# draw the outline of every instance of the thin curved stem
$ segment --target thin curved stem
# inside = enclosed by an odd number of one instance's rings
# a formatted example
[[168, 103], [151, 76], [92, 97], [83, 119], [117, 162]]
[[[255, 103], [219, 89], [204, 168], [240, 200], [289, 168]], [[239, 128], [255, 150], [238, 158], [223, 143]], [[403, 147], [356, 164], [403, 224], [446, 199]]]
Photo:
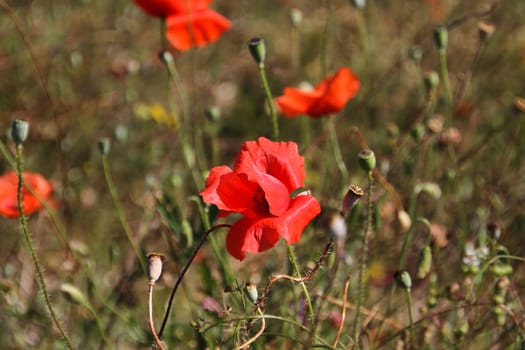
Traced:
[[368, 251], [368, 237], [372, 229], [372, 203], [371, 199], [373, 180], [373, 175], [371, 170], [368, 173], [367, 208], [367, 217], [365, 227], [362, 238], [362, 243], [360, 263], [358, 282], [358, 296], [356, 306], [356, 312], [353, 325], [353, 339], [354, 343], [357, 348], [359, 343], [360, 323], [360, 310], [364, 295], [364, 282]]
[[161, 338], [164, 330], [166, 326], [176, 292], [183, 279], [184, 276], [191, 265], [195, 257], [202, 246], [206, 240], [210, 233], [219, 228], [231, 227], [231, 224], [220, 224], [210, 228], [210, 229], [205, 232], [199, 241], [188, 261], [181, 271], [179, 276], [175, 283], [170, 295], [167, 308], [165, 312], [161, 327], [158, 333], [158, 337]]
[[162, 342], [157, 334], [155, 330], [153, 315], [153, 288], [155, 284], [155, 282], [154, 281], [150, 281], [148, 291], [148, 311], [150, 328], [154, 337], [155, 341], [161, 350], [165, 350], [165, 348]]
[[238, 347], [239, 350], [247, 348], [249, 345], [255, 341], [261, 336], [265, 329], [266, 324], [265, 321], [264, 315], [260, 308], [257, 308], [257, 312], [261, 317], [261, 327], [260, 329], [254, 336]]
[[71, 341], [60, 323], [51, 303], [50, 297], [45, 282], [42, 267], [32, 243], [26, 218], [23, 211], [22, 184], [23, 184], [22, 159], [22, 145], [18, 145], [16, 149], [16, 162], [18, 179], [17, 194], [17, 205], [20, 216], [20, 220], [26, 242], [31, 254], [32, 259], [37, 273], [38, 282], [42, 291], [48, 310], [53, 321], [60, 333], [68, 349], [72, 350], [73, 348]]
[[104, 173], [108, 187], [116, 209], [120, 221], [126, 235], [131, 245], [134, 250], [138, 260], [145, 275], [147, 275], [146, 269], [146, 265], [145, 260], [143, 255], [140, 251], [135, 241], [128, 221], [125, 215], [124, 211], [120, 202], [117, 190], [112, 178], [111, 174], [108, 160], [106, 155], [102, 155], [102, 160]]
[[260, 63], [258, 66], [259, 70], [259, 73], [265, 94], [269, 110], [272, 123], [273, 133], [273, 137], [274, 141], [279, 141], [279, 128], [277, 119], [277, 115], [275, 109], [273, 101], [273, 97], [267, 80], [264, 63]]
[[406, 293], [407, 303], [408, 313], [410, 325], [410, 344], [414, 345], [416, 340], [415, 335], [412, 306], [412, 297], [410, 288], [406, 288]]

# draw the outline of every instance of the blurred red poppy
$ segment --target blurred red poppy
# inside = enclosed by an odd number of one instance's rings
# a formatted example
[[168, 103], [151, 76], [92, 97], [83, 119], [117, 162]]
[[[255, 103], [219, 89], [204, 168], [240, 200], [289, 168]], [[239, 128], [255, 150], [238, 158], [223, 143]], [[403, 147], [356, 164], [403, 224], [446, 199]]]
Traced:
[[[43, 206], [40, 200], [45, 201], [50, 201], [52, 205], [55, 199], [52, 199], [53, 185], [40, 174], [28, 172], [23, 172], [24, 183], [29, 185], [35, 194], [34, 196], [24, 184], [22, 191], [22, 201], [23, 211], [25, 215], [30, 215], [42, 209]], [[18, 178], [15, 170], [0, 176], [0, 215], [10, 218], [14, 218], [19, 217], [19, 213], [17, 205], [17, 194]]]
[[283, 114], [287, 117], [294, 117], [303, 114], [313, 117], [318, 117], [338, 112], [343, 108], [350, 98], [354, 97], [360, 86], [360, 82], [350, 69], [342, 67], [333, 75], [326, 78], [316, 85], [314, 89], [309, 91], [291, 87], [284, 88], [284, 94], [274, 100]]
[[233, 170], [227, 166], [213, 167], [206, 181], [206, 188], [200, 193], [204, 201], [215, 205], [220, 209], [219, 216], [223, 217], [235, 212], [244, 216], [231, 227], [227, 237], [226, 244], [228, 252], [234, 257], [240, 260], [244, 259], [246, 252], [257, 253], [272, 248], [282, 236], [289, 244], [298, 242], [303, 231], [310, 221], [320, 213], [320, 206], [317, 200], [305, 191], [294, 196], [294, 192], [303, 187], [305, 178], [304, 159], [298, 153], [297, 143], [291, 142], [273, 142], [261, 136], [257, 141], [245, 142], [236, 157]]
[[177, 49], [182, 51], [187, 50], [194, 46], [199, 47], [215, 41], [220, 37], [222, 33], [231, 27], [231, 22], [220, 14], [208, 8], [212, 0], [135, 0], [136, 3], [148, 13], [166, 19], [166, 36], [171, 45]]

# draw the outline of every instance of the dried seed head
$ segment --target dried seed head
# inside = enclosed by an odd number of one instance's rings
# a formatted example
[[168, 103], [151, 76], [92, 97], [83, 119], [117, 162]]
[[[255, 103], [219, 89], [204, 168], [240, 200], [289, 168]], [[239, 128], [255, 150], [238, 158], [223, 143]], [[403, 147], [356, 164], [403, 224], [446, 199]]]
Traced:
[[155, 283], [160, 277], [161, 276], [164, 257], [162, 254], [153, 252], [147, 255], [147, 270], [148, 278], [150, 282]]
[[360, 198], [364, 195], [364, 192], [359, 186], [351, 184], [353, 185], [350, 185], [346, 194], [343, 200], [342, 207], [342, 215], [346, 215], [358, 202]]
[[478, 23], [478, 25], [479, 37], [482, 42], [487, 40], [491, 37], [495, 30], [495, 25], [487, 22], [482, 21]]
[[258, 295], [258, 291], [256, 285], [255, 285], [251, 283], [247, 282], [244, 287], [244, 291], [248, 297], [250, 301], [254, 304], [256, 304], [258, 300], [259, 296]]
[[515, 114], [521, 114], [525, 113], [525, 99], [520, 97], [516, 97], [513, 103], [513, 110]]

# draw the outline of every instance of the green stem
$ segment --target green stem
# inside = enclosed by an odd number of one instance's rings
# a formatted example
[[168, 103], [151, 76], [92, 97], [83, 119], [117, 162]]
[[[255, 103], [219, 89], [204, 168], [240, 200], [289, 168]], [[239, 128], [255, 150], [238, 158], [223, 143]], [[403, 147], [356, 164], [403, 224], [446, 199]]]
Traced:
[[373, 176], [372, 171], [368, 171], [368, 178], [367, 201], [367, 215], [365, 227], [362, 238], [362, 245], [359, 271], [358, 284], [358, 296], [356, 304], [356, 312], [353, 327], [353, 334], [354, 346], [358, 348], [360, 328], [359, 326], [360, 322], [360, 309], [363, 301], [364, 293], [364, 282], [368, 251], [368, 237], [372, 230], [372, 202], [371, 198], [373, 181]]
[[134, 239], [133, 234], [119, 199], [118, 193], [113, 181], [111, 174], [109, 165], [107, 155], [102, 155], [102, 160], [104, 173], [109, 190], [111, 195], [120, 221], [128, 240], [133, 248], [138, 259], [142, 269], [145, 275], [147, 275], [146, 269], [146, 265], [144, 257], [136, 243]]
[[452, 94], [450, 85], [448, 69], [447, 64], [446, 49], [440, 49], [439, 54], [441, 74], [444, 86], [447, 108], [447, 116], [446, 120], [445, 127], [449, 127], [451, 125], [452, 115]]
[[[313, 324], [315, 321], [315, 315], [311, 298], [305, 283], [301, 280], [300, 285], [303, 290], [303, 291], [306, 301], [309, 313], [310, 321]], [[297, 277], [301, 277], [301, 274], [297, 264], [295, 254], [291, 245], [286, 242], [286, 245], [288, 250], [289, 258], [295, 273]]]
[[273, 137], [274, 141], [279, 141], [279, 128], [277, 120], [277, 115], [274, 107], [273, 98], [266, 76], [265, 67], [264, 63], [260, 63], [258, 66], [259, 70], [259, 73], [265, 94], [269, 110], [272, 123], [273, 133]]
[[36, 269], [38, 281], [51, 317], [55, 325], [59, 331], [68, 349], [73, 349], [73, 346], [63, 327], [60, 323], [51, 303], [50, 297], [44, 279], [42, 267], [32, 243], [26, 218], [23, 211], [22, 190], [23, 179], [22, 164], [22, 145], [18, 145], [16, 149], [16, 163], [18, 179], [17, 196], [17, 205], [20, 216], [20, 220], [26, 242], [31, 254], [32, 259]]
[[405, 289], [406, 293], [407, 303], [409, 320], [410, 326], [410, 343], [413, 344], [415, 343], [415, 334], [413, 318], [412, 305], [412, 300], [411, 291], [410, 287]]
[[338, 141], [335, 125], [335, 119], [331, 117], [328, 121], [328, 126], [334, 157], [337, 165], [342, 177], [343, 184], [348, 184], [349, 180], [347, 168], [342, 156], [340, 145]]
[[183, 268], [180, 273], [171, 292], [168, 303], [161, 326], [158, 333], [158, 337], [161, 338], [167, 323], [168, 318], [170, 314], [171, 309], [175, 295], [187, 271], [191, 265], [195, 257], [209, 235], [216, 229], [226, 227], [232, 227], [228, 224], [221, 224], [213, 227], [207, 230], [203, 235], [194, 250], [192, 254]]

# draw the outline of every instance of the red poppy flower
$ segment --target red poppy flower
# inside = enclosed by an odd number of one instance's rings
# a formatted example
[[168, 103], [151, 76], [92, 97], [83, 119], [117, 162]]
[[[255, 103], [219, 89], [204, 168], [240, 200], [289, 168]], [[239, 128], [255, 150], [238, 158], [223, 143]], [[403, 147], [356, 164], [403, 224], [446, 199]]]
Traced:
[[220, 37], [222, 33], [231, 27], [231, 22], [220, 14], [208, 8], [212, 0], [135, 0], [136, 3], [148, 13], [159, 17], [166, 18], [166, 36], [169, 42], [177, 49], [182, 51], [187, 50], [194, 46], [199, 47], [215, 41]]
[[227, 237], [226, 244], [228, 252], [234, 257], [240, 260], [244, 259], [245, 252], [256, 253], [272, 248], [282, 236], [289, 244], [297, 243], [304, 229], [312, 219], [320, 213], [319, 203], [314, 197], [304, 192], [291, 198], [293, 192], [303, 187], [305, 178], [304, 159], [298, 153], [297, 145], [293, 142], [274, 142], [262, 137], [255, 141], [244, 142], [236, 158], [233, 170], [227, 166], [213, 167], [206, 181], [206, 188], [200, 193], [204, 201], [216, 205], [220, 210], [219, 215], [223, 217], [235, 212], [244, 216], [231, 227]]
[[350, 98], [354, 97], [360, 86], [360, 82], [350, 69], [342, 67], [333, 75], [321, 81], [313, 90], [309, 91], [291, 87], [284, 88], [284, 94], [274, 100], [283, 114], [288, 117], [293, 117], [304, 114], [314, 117], [325, 115], [338, 112], [343, 108]]
[[[36, 196], [31, 193], [25, 186], [22, 189], [22, 201], [23, 211], [25, 215], [30, 215], [42, 209], [43, 206], [40, 200], [53, 201], [52, 197], [53, 185], [42, 176], [40, 174], [28, 172], [24, 172], [23, 175], [24, 183], [29, 185], [32, 189]], [[17, 205], [17, 194], [18, 178], [15, 171], [12, 171], [0, 176], [0, 215], [10, 218], [20, 217]]]

